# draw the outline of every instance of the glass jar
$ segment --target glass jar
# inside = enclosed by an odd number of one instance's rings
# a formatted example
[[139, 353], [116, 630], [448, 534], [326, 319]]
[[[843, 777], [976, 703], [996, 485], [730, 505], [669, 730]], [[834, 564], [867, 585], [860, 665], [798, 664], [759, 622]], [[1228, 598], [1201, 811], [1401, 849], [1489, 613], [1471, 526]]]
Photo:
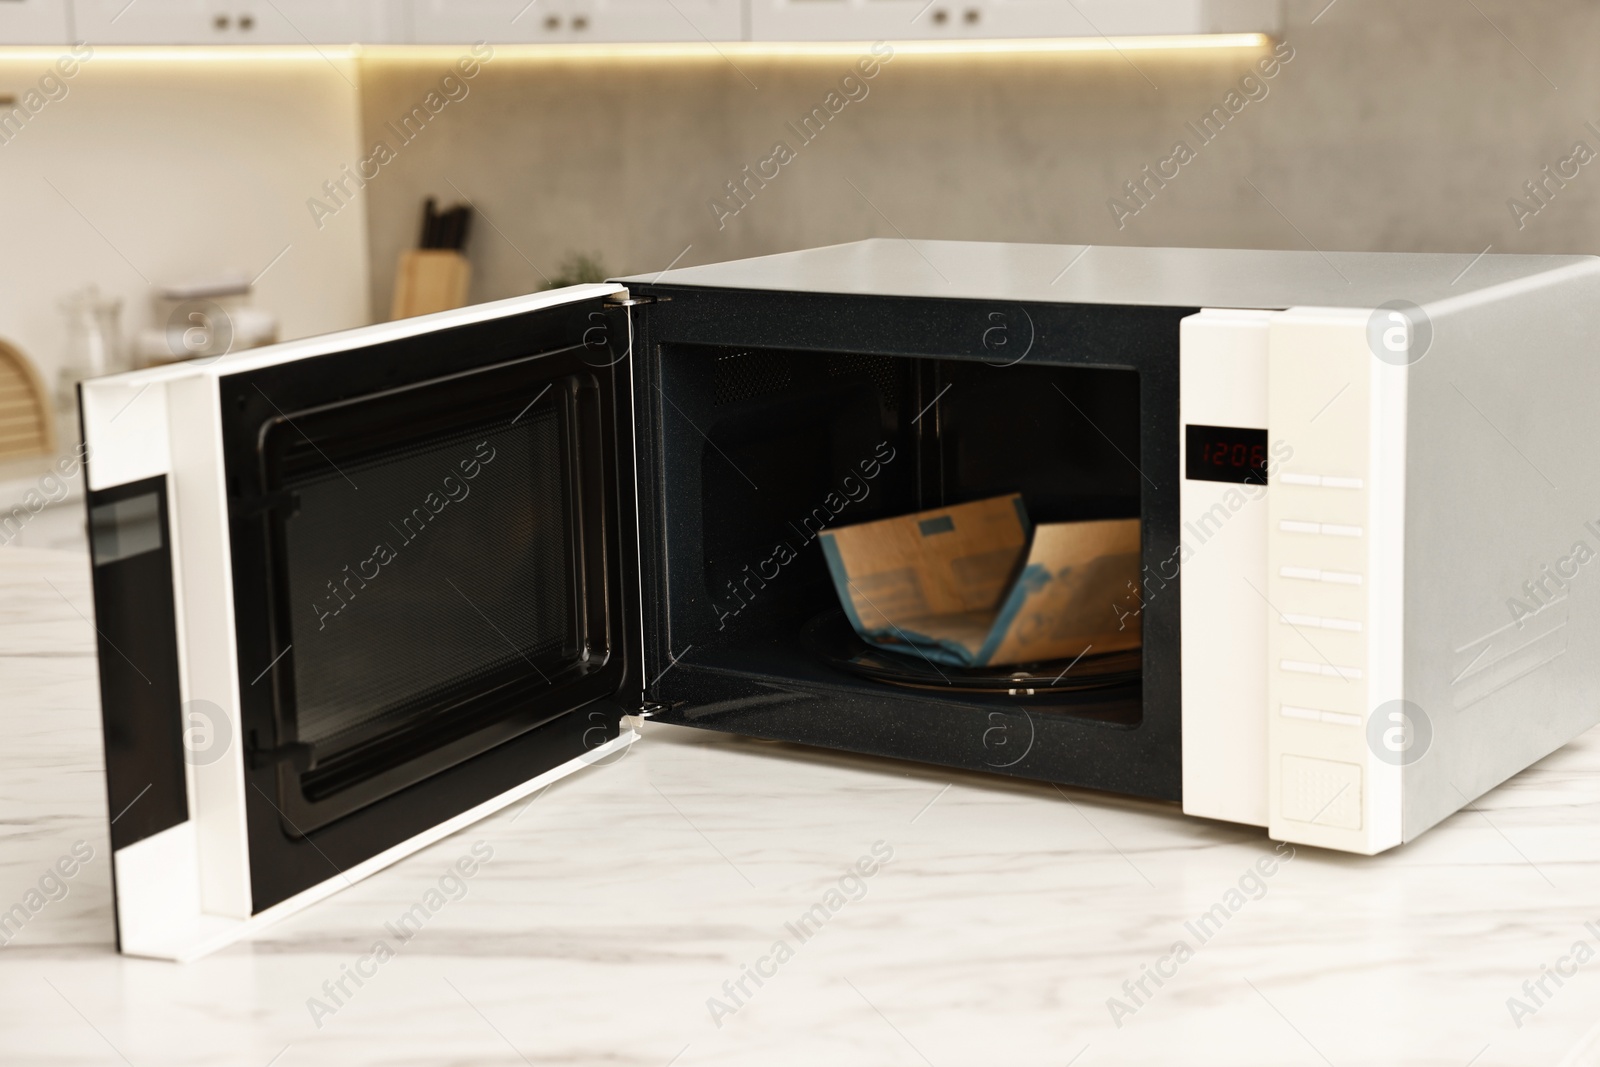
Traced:
[[58, 377], [57, 401], [63, 410], [76, 409], [75, 390], [78, 382], [127, 369], [121, 342], [119, 319], [122, 300], [103, 296], [97, 286], [90, 284], [61, 300], [60, 306], [67, 319], [66, 343]]

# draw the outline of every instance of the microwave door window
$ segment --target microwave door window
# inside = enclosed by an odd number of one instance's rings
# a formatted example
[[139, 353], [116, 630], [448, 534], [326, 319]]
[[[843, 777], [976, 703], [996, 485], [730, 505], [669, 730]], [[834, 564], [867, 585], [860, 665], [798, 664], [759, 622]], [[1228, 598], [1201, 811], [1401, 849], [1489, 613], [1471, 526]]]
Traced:
[[504, 429], [452, 436], [399, 455], [289, 484], [299, 503], [283, 529], [291, 624], [296, 646], [294, 707], [297, 738], [325, 760], [437, 713], [498, 675], [532, 672], [549, 680], [575, 665], [579, 653], [566, 560], [570, 552], [559, 417], [551, 405]]
[[610, 658], [606, 579], [604, 449], [598, 382], [578, 363], [555, 376], [525, 362], [450, 382], [287, 416], [268, 425], [261, 455], [273, 509], [269, 560], [274, 640], [285, 653], [274, 675], [278, 807], [287, 833], [301, 836], [597, 698], [613, 695], [618, 683]]

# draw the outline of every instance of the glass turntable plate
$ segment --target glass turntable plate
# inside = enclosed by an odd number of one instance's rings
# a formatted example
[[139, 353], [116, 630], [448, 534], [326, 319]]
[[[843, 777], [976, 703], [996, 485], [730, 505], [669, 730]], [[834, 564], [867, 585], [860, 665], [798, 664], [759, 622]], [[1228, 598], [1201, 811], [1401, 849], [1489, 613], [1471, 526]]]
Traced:
[[974, 668], [961, 668], [932, 662], [911, 649], [903, 653], [877, 648], [862, 640], [838, 607], [815, 617], [802, 628], [801, 639], [809, 649], [835, 669], [880, 682], [918, 688], [1025, 696], [1082, 691], [1138, 683], [1141, 679], [1142, 654], [1140, 649], [1094, 655], [1092, 648], [1075, 659]]

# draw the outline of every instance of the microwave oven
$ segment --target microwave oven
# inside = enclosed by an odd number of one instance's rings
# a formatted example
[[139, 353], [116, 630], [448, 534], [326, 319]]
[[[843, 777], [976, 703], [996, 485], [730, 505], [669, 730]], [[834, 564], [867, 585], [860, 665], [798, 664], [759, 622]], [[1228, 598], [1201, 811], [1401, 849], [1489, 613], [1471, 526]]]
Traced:
[[[1600, 395], [1600, 361], [1593, 358], [1600, 260], [1584, 257], [1291, 252], [874, 240], [562, 289], [83, 383], [81, 391], [119, 949], [178, 960], [209, 952], [638, 739], [644, 719], [1171, 801], [1191, 815], [1264, 827], [1270, 838], [1369, 855], [1408, 841], [1600, 719], [1586, 686], [1597, 649], [1596, 454], [1590, 398]], [[1139, 568], [1119, 611], [1142, 637], [1131, 667], [1098, 674], [1075, 662], [983, 672], [891, 670], [851, 638], [818, 541], [823, 530], [1015, 492], [1038, 522], [1138, 518]]]

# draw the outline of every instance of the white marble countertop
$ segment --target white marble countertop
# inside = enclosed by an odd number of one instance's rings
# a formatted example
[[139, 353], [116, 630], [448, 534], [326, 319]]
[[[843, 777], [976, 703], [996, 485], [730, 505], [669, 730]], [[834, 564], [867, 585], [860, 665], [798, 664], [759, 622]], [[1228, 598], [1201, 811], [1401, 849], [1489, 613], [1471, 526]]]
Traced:
[[[587, 771], [416, 855], [249, 941], [187, 966], [117, 957], [114, 948], [87, 568], [80, 556], [17, 549], [0, 556], [0, 727], [0, 911], [23, 899], [79, 841], [94, 855], [0, 952], [0, 1064], [308, 1066], [364, 1064], [867, 1065], [1442, 1065], [1600, 1064], [1600, 885], [1600, 733], [1589, 733], [1410, 845], [1370, 860], [1302, 848], [1263, 879], [1249, 874], [1274, 848], [1260, 831], [1185, 818], [1172, 806], [655, 726], [616, 763]], [[403, 945], [386, 928], [476, 845], [493, 856]], [[396, 951], [337, 1002], [323, 988], [355, 967], [381, 938]], [[1231, 914], [1203, 943], [1188, 926], [1219, 902]], [[820, 902], [827, 919], [803, 938], [787, 927]], [[860, 879], [849, 871], [875, 847], [893, 856]], [[1534, 1001], [1544, 967], [1571, 972]], [[748, 966], [771, 975], [737, 991]], [[1534, 1010], [1513, 1020], [1508, 997]], [[1113, 1019], [1110, 997], [1134, 1010]]]

